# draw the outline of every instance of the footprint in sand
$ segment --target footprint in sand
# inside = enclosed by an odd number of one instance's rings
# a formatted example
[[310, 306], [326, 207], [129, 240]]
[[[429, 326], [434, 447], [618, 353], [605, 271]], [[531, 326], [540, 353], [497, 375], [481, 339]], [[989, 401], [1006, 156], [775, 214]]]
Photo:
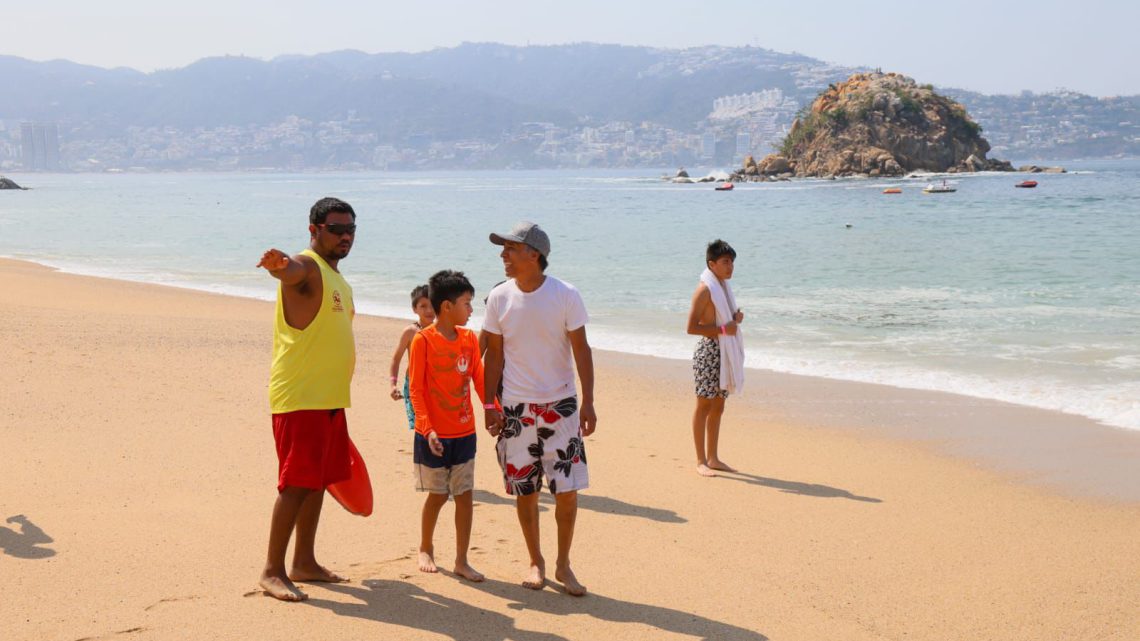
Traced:
[[124, 630], [113, 632], [107, 635], [103, 635], [96, 637], [85, 637], [75, 640], [78, 641], [96, 641], [99, 639], [104, 639], [113, 636], [128, 634], [132, 634], [146, 631], [145, 627], [140, 626]]
[[149, 611], [165, 603], [169, 603], [181, 601], [191, 601], [200, 599], [200, 596], [192, 595], [193, 596], [175, 597], [164, 598], [144, 608], [144, 611]]

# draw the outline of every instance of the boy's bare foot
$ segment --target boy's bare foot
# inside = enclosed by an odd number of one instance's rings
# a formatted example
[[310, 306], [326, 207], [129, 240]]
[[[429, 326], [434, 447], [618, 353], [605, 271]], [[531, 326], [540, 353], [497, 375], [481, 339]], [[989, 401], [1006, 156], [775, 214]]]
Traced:
[[570, 567], [556, 568], [555, 579], [562, 583], [565, 588], [567, 593], [573, 596], [583, 596], [587, 594], [587, 589], [579, 583]]
[[276, 576], [263, 573], [259, 581], [260, 586], [266, 594], [282, 601], [295, 602], [306, 600], [309, 596], [302, 592], [285, 576]]
[[707, 464], [708, 467], [714, 470], [717, 470], [731, 472], [737, 472], [734, 468], [723, 462], [717, 459], [710, 459]]
[[468, 563], [464, 562], [465, 563], [456, 563], [453, 570], [454, 573], [473, 582], [481, 582], [485, 579], [484, 575], [472, 568]]
[[298, 582], [308, 582], [341, 583], [349, 580], [338, 575], [318, 564], [314, 564], [310, 566], [294, 566], [289, 573], [288, 577], [293, 581]]
[[420, 551], [418, 555], [419, 570], [426, 573], [435, 573], [439, 571], [434, 561], [433, 552]]
[[706, 464], [701, 463], [697, 467], [697, 471], [699, 475], [707, 477], [713, 477], [717, 476], [715, 472]]
[[541, 590], [545, 585], [545, 570], [543, 565], [532, 565], [528, 574], [522, 582], [523, 586], [530, 589]]

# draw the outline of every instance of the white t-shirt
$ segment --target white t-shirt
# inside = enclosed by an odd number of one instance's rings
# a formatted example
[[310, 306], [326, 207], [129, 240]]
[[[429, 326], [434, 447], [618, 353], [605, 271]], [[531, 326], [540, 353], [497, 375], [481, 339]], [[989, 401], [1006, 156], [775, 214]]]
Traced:
[[576, 395], [574, 362], [568, 332], [583, 327], [589, 320], [581, 295], [575, 287], [547, 275], [544, 282], [537, 290], [528, 293], [520, 290], [514, 279], [508, 280], [492, 290], [488, 297], [484, 330], [502, 336], [505, 362], [503, 377], [503, 398], [516, 402], [547, 403]]

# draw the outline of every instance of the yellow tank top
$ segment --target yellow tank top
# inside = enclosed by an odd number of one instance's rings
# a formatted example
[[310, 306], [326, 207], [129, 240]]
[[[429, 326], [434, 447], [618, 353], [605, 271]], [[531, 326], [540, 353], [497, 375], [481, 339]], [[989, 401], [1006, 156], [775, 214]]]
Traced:
[[312, 323], [303, 330], [294, 329], [285, 321], [283, 300], [280, 283], [277, 296], [273, 358], [269, 386], [271, 412], [275, 414], [303, 410], [348, 408], [350, 404], [350, 385], [355, 365], [355, 349], [352, 326], [355, 311], [351, 289], [341, 274], [333, 269], [315, 252], [307, 248], [301, 253], [313, 259], [320, 268], [322, 283], [322, 303]]

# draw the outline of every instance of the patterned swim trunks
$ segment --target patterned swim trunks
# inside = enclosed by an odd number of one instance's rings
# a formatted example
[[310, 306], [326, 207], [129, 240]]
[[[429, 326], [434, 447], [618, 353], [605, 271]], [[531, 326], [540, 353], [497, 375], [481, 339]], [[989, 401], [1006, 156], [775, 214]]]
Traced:
[[415, 425], [415, 413], [411, 403], [410, 394], [410, 382], [406, 374], [405, 375], [403, 389], [403, 397], [405, 404], [406, 414], [409, 430], [414, 429]]
[[693, 366], [696, 396], [703, 398], [727, 398], [729, 393], [720, 387], [721, 360], [719, 342], [709, 337], [702, 337], [698, 343], [693, 358]]
[[499, 462], [504, 474], [505, 488], [508, 495], [525, 496], [541, 490], [543, 476], [547, 478], [550, 491], [554, 494], [585, 489], [589, 486], [586, 456], [581, 436], [577, 397], [569, 397], [552, 403], [516, 403], [508, 400], [503, 403], [505, 424], [496, 445]]

